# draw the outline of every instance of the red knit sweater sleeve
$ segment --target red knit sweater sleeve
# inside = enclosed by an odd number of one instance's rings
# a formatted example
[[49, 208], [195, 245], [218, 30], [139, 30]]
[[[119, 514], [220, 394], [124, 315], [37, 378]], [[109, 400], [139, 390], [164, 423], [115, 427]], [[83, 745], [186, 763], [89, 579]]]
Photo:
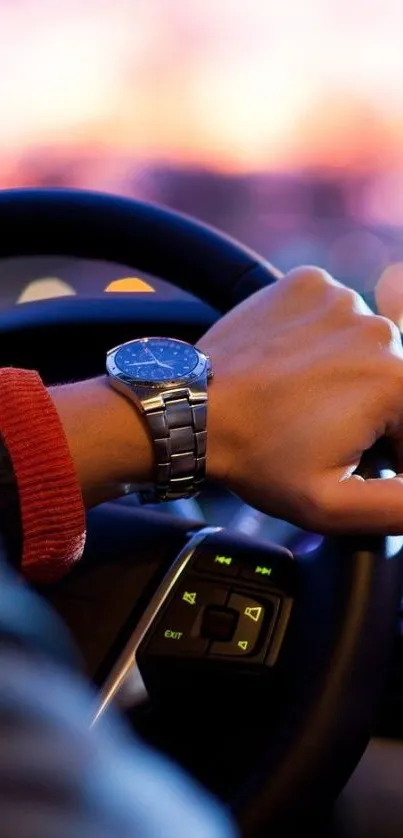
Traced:
[[38, 373], [34, 371], [3, 367], [0, 371], [0, 431], [8, 451], [16, 478], [19, 496], [23, 542], [22, 570], [28, 579], [40, 583], [54, 581], [62, 575], [81, 557], [85, 542], [85, 511], [75, 467], [70, 453], [66, 436], [54, 404]]

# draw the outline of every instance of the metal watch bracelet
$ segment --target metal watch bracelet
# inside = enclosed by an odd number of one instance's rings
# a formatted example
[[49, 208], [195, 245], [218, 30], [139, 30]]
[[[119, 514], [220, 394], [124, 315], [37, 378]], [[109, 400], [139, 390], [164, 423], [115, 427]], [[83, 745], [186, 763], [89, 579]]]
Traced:
[[152, 438], [156, 461], [156, 484], [152, 493], [142, 491], [143, 499], [150, 502], [154, 499], [160, 501], [169, 501], [197, 495], [205, 478], [206, 468], [206, 450], [207, 398], [190, 399], [190, 392], [182, 390], [180, 393], [161, 395], [165, 406], [152, 409], [144, 408]]

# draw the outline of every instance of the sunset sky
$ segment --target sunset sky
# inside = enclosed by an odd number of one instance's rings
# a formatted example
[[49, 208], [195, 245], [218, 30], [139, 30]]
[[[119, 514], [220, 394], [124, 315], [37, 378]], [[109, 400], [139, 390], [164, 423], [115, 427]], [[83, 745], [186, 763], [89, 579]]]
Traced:
[[156, 160], [201, 164], [228, 171], [291, 170], [312, 167], [403, 171], [403, 0], [187, 0], [50, 0], [0, 0], [0, 185], [12, 182], [21, 160], [30, 151], [46, 149], [49, 156], [75, 156], [93, 152], [101, 166], [116, 165], [116, 159], [135, 158], [140, 163]]

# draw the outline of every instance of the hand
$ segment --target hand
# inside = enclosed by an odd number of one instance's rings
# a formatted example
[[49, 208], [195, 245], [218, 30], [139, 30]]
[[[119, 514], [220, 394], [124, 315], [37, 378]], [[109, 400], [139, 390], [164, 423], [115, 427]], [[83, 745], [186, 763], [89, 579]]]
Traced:
[[342, 286], [320, 269], [302, 268], [293, 271], [275, 285], [252, 296], [213, 326], [200, 342], [200, 348], [211, 356], [216, 374], [210, 387], [208, 429], [208, 471], [211, 477], [222, 480], [252, 506], [317, 532], [374, 532], [403, 533], [403, 476], [385, 480], [365, 480], [354, 474], [364, 452], [385, 435], [393, 441], [396, 469], [403, 471], [403, 354], [399, 330], [391, 321], [373, 314], [358, 294]]

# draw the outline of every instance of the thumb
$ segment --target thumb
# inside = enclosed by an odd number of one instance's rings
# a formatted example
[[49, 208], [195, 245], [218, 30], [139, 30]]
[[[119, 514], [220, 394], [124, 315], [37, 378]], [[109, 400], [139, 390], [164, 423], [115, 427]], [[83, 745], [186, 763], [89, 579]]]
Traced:
[[334, 486], [327, 506], [328, 522], [325, 514], [324, 529], [328, 532], [364, 533], [373, 534], [396, 535], [403, 534], [403, 475], [399, 475], [389, 478], [365, 480], [357, 475], [352, 476]]

